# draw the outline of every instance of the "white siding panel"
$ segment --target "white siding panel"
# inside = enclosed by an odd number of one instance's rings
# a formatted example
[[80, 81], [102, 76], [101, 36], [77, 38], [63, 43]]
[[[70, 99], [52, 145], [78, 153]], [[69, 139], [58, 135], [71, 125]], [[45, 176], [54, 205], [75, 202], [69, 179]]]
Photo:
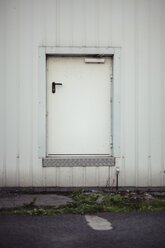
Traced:
[[[163, 69], [162, 72], [162, 92], [161, 96], [162, 100], [162, 133], [162, 142], [161, 146], [162, 150], [162, 182], [161, 186], [164, 186], [165, 184], [165, 152], [165, 110], [164, 105], [165, 107], [165, 70]], [[162, 46], [163, 44], [162, 51], [162, 68], [163, 68], [165, 68], [165, 51], [164, 47], [165, 41], [165, 14], [164, 16], [165, 10], [165, 1], [163, 1], [162, 12], [162, 22], [161, 20], [162, 26], [162, 37], [163, 35], [162, 42]]]
[[[151, 72], [150, 70], [151, 79], [150, 77], [151, 96], [150, 94], [151, 100], [151, 106], [150, 104], [151, 112], [151, 149], [152, 171], [152, 185], [155, 186], [159, 185], [161, 181], [161, 149], [158, 149], [158, 147], [161, 147], [161, 137], [162, 133], [161, 126], [162, 105], [161, 98], [161, 80], [162, 80], [161, 76], [162, 62], [161, 57], [162, 59], [161, 53], [162, 53], [161, 49], [162, 39], [161, 32], [162, 34], [161, 15], [161, 5], [156, 2], [152, 0], [150, 3], [150, 25], [149, 29], [150, 43], [150, 49], [151, 53], [149, 65]], [[158, 2], [161, 3], [161, 1]]]
[[121, 159], [118, 159], [118, 164], [116, 165], [118, 165], [120, 169], [119, 180], [119, 184], [120, 186], [124, 186], [125, 188], [126, 184], [126, 176], [127, 172], [125, 168], [125, 158], [123, 155]]
[[[116, 167], [110, 167], [110, 187], [115, 187], [116, 185]], [[119, 185], [121, 185], [121, 172], [120, 175], [118, 179], [119, 179]], [[119, 164], [118, 158], [116, 161], [116, 166], [120, 165]]]
[[111, 0], [106, 0], [102, 1], [97, 1], [97, 5], [98, 11], [96, 18], [95, 27], [95, 29], [98, 34], [98, 44], [96, 45], [103, 46], [112, 46], [112, 28], [113, 24], [112, 21], [113, 16], [112, 15], [113, 11], [112, 2]]
[[73, 186], [76, 187], [80, 187], [85, 185], [85, 167], [74, 167], [73, 170]]
[[73, 2], [72, 19], [73, 17], [72, 26], [72, 30], [73, 28], [72, 35], [72, 40], [73, 46], [85, 46], [86, 35], [85, 30], [86, 23], [85, 14], [86, 16], [85, 9], [85, 1], [81, 0], [77, 1], [78, 0], [74, 0]]
[[5, 98], [6, 96], [5, 103], [5, 114], [6, 120], [5, 137], [6, 141], [5, 143], [6, 147], [4, 147], [6, 151], [5, 150], [6, 156], [6, 185], [10, 186], [14, 186], [16, 181], [17, 173], [17, 148], [16, 144], [17, 136], [17, 99], [18, 95], [17, 91], [18, 87], [18, 77], [17, 73], [18, 63], [18, 35], [14, 35], [18, 33], [18, 26], [17, 17], [18, 13], [16, 7], [16, 1], [11, 2], [7, 1], [6, 4], [6, 16], [5, 20], [6, 36], [5, 42], [6, 50], [5, 62], [6, 64], [5, 73], [6, 81]]
[[150, 72], [148, 66], [149, 60], [149, 56], [148, 58], [150, 52], [148, 47], [149, 41], [148, 31], [149, 25], [149, 20], [148, 1], [139, 1], [137, 5], [136, 27], [136, 66], [137, 64], [136, 71], [136, 86], [135, 90], [136, 90], [135, 94], [137, 94], [136, 103], [136, 124], [137, 122], [136, 131], [136, 157], [137, 163], [136, 161], [137, 166], [136, 171], [137, 169], [137, 185], [139, 184], [142, 186], [149, 186], [148, 173], [148, 135], [149, 119], [147, 118], [148, 114], [148, 102], [145, 100], [148, 99], [148, 92], [149, 92], [148, 88], [150, 88], [149, 75]]
[[19, 29], [19, 69], [20, 67], [19, 74], [20, 86], [19, 90], [20, 96], [20, 107], [19, 111], [20, 117], [19, 137], [20, 165], [20, 186], [29, 186], [33, 184], [32, 163], [32, 158], [33, 154], [32, 147], [32, 113], [33, 105], [32, 107], [33, 99], [32, 85], [33, 65], [32, 43], [33, 41], [33, 18], [28, 18], [33, 12], [32, 5], [32, 1], [21, 1], [19, 7], [20, 7], [19, 24], [20, 24]]
[[0, 186], [4, 186], [6, 183], [5, 181], [6, 177], [5, 173], [6, 167], [6, 161], [5, 163], [6, 157], [6, 149], [5, 151], [6, 145], [6, 141], [5, 137], [6, 129], [6, 112], [5, 103], [6, 99], [5, 98], [6, 90], [5, 71], [5, 48], [4, 50], [5, 42], [5, 29], [6, 31], [5, 22], [5, 1], [1, 1], [0, 4], [0, 28], [1, 32], [0, 47], [1, 60], [0, 61], [0, 121], [1, 125], [0, 130], [0, 173]]
[[92, 0], [90, 1], [85, 1], [85, 20], [86, 44], [84, 45], [89, 46], [99, 46], [99, 38], [98, 40], [99, 34], [99, 26], [98, 7], [98, 1]]
[[72, 187], [73, 183], [73, 168], [71, 167], [60, 167], [58, 168], [59, 172], [58, 177], [58, 182], [57, 186], [64, 187]]
[[[33, 1], [33, 13], [31, 13], [31, 17], [33, 18], [33, 45], [34, 45], [37, 50], [38, 48], [38, 46], [45, 46], [46, 44], [46, 35], [48, 35], [46, 32], [46, 1], [42, 0], [35, 0], [37, 1]], [[27, 0], [23, 0], [25, 1]], [[37, 60], [36, 62], [38, 62]], [[48, 17], [47, 18], [48, 20]]]
[[98, 167], [86, 167], [86, 176], [85, 174], [86, 180], [86, 185], [84, 186], [97, 186], [98, 184], [98, 180], [99, 182], [98, 177], [99, 179], [98, 171], [99, 173], [98, 169], [99, 171]]
[[98, 167], [98, 186], [107, 187], [109, 187], [110, 179], [111, 181], [110, 174], [110, 167]]
[[[123, 9], [123, 38], [122, 59], [122, 63], [124, 74], [122, 77], [122, 84], [124, 84], [124, 92], [120, 92], [124, 95], [124, 118], [122, 125], [124, 125], [125, 139], [125, 161], [126, 177], [127, 185], [131, 186], [136, 184], [135, 175], [135, 117], [135, 61], [135, 20], [134, 18], [135, 14], [135, 10], [134, 1], [126, 0]], [[127, 41], [129, 36], [129, 42]]]
[[[111, 0], [112, 2], [111, 7], [110, 5], [111, 13], [111, 26], [110, 26], [112, 30], [111, 29], [112, 42], [112, 46], [117, 46], [121, 47], [122, 43], [123, 35], [123, 30], [122, 26], [123, 22], [123, 4], [124, 6], [123, 0]], [[103, 38], [105, 36], [104, 34]], [[110, 15], [105, 15], [108, 16]]]
[[38, 105], [39, 79], [38, 46], [44, 46], [90, 46], [94, 47], [105, 46], [121, 47], [121, 157], [117, 161], [116, 165], [120, 167], [119, 184], [123, 186], [165, 186], [165, 99], [165, 50], [164, 46], [165, 40], [165, 0], [159, 0], [82, 0], [34, 0], [12, 0], [0, 0], [0, 28], [1, 32], [0, 61], [0, 97], [1, 113], [0, 144], [0, 186], [102, 186], [115, 184], [115, 168], [100, 167], [74, 168], [67, 167], [61, 168], [42, 168], [42, 162], [38, 155]]
[[48, 0], [43, 2], [43, 7], [45, 10], [45, 26], [46, 40], [46, 44], [49, 44], [51, 46], [55, 46], [56, 44], [56, 38], [57, 24], [57, 20], [56, 16], [57, 12], [57, 8], [56, 1], [52, 0]]
[[73, 27], [73, 1], [60, 0], [58, 5], [59, 9], [58, 8], [59, 14], [59, 27], [58, 27], [60, 30], [60, 46], [72, 46]]
[[57, 185], [56, 178], [57, 180], [57, 168], [55, 167], [48, 167], [50, 168], [45, 168], [45, 178], [46, 176], [45, 181], [45, 186], [47, 187], [51, 186], [52, 187]]
[[33, 80], [31, 85], [33, 94], [32, 105], [33, 106], [32, 111], [32, 137], [33, 165], [33, 186], [39, 187], [44, 185], [43, 182], [44, 182], [43, 177], [44, 172], [42, 166], [42, 160], [37, 157], [39, 157], [38, 150], [38, 131], [39, 133], [38, 126], [38, 113], [39, 109], [38, 104], [38, 97], [40, 89], [39, 82], [39, 51], [38, 46], [44, 45], [45, 44], [46, 36], [46, 25], [44, 15], [45, 17], [44, 1], [40, 1], [38, 0], [33, 2], [33, 14], [32, 12], [31, 16], [33, 19], [33, 44], [32, 51], [33, 57], [32, 61], [33, 65], [33, 72], [32, 76]]

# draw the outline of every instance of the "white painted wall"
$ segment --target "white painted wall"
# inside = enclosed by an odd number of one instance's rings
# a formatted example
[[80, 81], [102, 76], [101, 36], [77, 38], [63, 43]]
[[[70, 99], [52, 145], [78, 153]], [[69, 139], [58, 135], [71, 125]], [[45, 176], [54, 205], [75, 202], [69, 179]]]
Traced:
[[114, 168], [103, 167], [63, 168], [43, 168], [38, 156], [38, 46], [78, 46], [97, 47], [102, 46], [121, 47], [121, 158], [117, 159], [117, 164], [120, 168], [120, 178], [119, 185], [124, 186], [165, 186], [165, 75], [165, 47], [165, 0], [159, 0], [46, 0], [0, 0], [0, 107], [1, 114], [0, 131], [0, 186], [101, 186], [112, 185], [114, 177]]

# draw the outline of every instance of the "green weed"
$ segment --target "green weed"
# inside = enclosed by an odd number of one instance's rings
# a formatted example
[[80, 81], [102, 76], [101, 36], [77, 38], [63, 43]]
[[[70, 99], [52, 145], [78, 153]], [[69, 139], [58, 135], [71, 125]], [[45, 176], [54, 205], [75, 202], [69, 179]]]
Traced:
[[[0, 209], [0, 214], [8, 214], [10, 213], [15, 214], [38, 215], [66, 214], [70, 213], [73, 214], [92, 214], [100, 212], [119, 212], [142, 211], [148, 211], [161, 210], [165, 210], [165, 199], [155, 198], [150, 199], [146, 199], [140, 195], [136, 194], [131, 194], [109, 193], [94, 193], [86, 192], [83, 190], [75, 190], [71, 196], [73, 200], [72, 202], [69, 202], [65, 205], [58, 208], [47, 207], [45, 208], [38, 208], [35, 206], [36, 197], [28, 204], [24, 204], [23, 208], [18, 208], [10, 210]], [[97, 201], [100, 196], [101, 200]]]

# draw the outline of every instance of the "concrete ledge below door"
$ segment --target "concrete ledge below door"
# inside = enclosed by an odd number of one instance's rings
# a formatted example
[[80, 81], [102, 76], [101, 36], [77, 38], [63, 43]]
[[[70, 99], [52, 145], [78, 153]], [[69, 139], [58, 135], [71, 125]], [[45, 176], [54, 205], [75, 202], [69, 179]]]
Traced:
[[62, 156], [58, 156], [56, 157], [47, 157], [42, 159], [42, 163], [43, 167], [78, 167], [83, 166], [81, 167], [94, 166], [115, 166], [115, 158], [110, 156], [65, 156], [67, 157]]

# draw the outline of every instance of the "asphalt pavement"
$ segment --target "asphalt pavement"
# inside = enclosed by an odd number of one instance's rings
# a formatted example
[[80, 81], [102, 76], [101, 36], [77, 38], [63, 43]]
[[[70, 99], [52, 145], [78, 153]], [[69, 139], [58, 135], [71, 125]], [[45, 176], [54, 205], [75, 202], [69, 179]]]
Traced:
[[[72, 248], [144, 248], [165, 248], [165, 211], [154, 211], [156, 212], [122, 213], [102, 213], [98, 214], [92, 218], [90, 216], [67, 214], [63, 215], [39, 216], [8, 215], [0, 215], [0, 248], [65, 248], [63, 247]], [[90, 222], [90, 225], [87, 220], [91, 221], [91, 219], [95, 220], [94, 226], [100, 223], [96, 223], [101, 221], [99, 228], [104, 226], [104, 221], [109, 222], [109, 228], [106, 230], [95, 230]]]

